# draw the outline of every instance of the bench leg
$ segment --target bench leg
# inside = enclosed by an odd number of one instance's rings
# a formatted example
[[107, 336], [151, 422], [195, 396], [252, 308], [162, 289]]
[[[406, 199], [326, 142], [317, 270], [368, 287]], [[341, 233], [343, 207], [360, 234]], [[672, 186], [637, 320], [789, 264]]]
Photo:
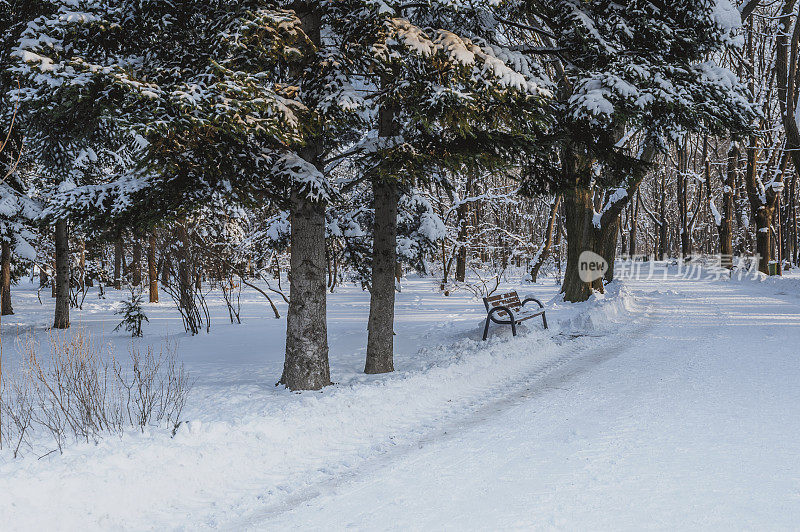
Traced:
[[514, 336], [514, 338], [517, 334], [516, 327], [516, 323], [515, 323], [512, 318], [511, 324], [512, 330], [512, 336]]
[[543, 325], [544, 329], [548, 329], [548, 326], [545, 313], [542, 314]]
[[490, 320], [488, 316], [487, 317], [485, 321], [485, 325], [483, 335], [483, 340], [485, 341], [487, 338], [490, 322]]

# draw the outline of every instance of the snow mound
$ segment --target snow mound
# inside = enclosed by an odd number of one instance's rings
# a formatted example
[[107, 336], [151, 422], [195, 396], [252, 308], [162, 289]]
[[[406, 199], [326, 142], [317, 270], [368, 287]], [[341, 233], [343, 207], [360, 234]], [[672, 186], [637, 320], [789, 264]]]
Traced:
[[631, 291], [622, 283], [615, 281], [605, 286], [605, 293], [595, 293], [585, 302], [570, 305], [575, 308], [573, 314], [559, 320], [558, 325], [562, 332], [574, 334], [601, 333], [608, 333], [629, 322], [634, 316], [642, 311]]

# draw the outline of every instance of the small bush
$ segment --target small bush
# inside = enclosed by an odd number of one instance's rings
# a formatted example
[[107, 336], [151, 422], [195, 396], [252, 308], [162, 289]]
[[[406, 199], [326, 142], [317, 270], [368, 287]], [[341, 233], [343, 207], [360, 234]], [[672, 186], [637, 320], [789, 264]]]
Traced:
[[167, 343], [156, 352], [150, 346], [143, 352], [134, 346], [130, 347], [126, 366], [120, 363], [108, 347], [102, 348], [83, 330], [64, 336], [50, 333], [51, 356], [43, 360], [38, 356], [39, 346], [32, 334], [21, 340], [20, 351], [23, 355], [20, 370], [12, 380], [0, 373], [0, 445], [11, 446], [15, 457], [24, 449], [33, 450], [43, 435], [50, 436], [59, 452], [69, 440], [98, 442], [103, 435], [120, 434], [131, 428], [142, 430], [149, 426], [167, 427], [174, 434], [181, 422], [181, 415], [192, 385], [182, 363], [177, 360], [175, 349]]

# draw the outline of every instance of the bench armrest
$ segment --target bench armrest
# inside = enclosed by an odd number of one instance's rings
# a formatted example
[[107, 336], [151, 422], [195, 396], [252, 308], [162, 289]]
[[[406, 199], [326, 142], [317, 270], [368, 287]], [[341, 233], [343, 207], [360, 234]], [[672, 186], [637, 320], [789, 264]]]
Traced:
[[494, 312], [504, 311], [508, 313], [509, 319], [512, 323], [515, 320], [514, 313], [509, 307], [505, 306], [497, 306], [490, 309], [487, 317], [493, 321], [500, 323], [502, 321], [493, 317]]
[[544, 307], [540, 300], [537, 299], [532, 297], [528, 297], [522, 302], [522, 306], [523, 306], [529, 302], [532, 301], [536, 302], [539, 306], [540, 308], [544, 308]]

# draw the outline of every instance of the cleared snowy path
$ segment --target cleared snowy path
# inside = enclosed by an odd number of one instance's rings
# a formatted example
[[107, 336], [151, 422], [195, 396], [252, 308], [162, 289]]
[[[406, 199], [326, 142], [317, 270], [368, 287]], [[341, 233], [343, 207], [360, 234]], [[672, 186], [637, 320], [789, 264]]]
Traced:
[[636, 292], [668, 288], [670, 292], [652, 295], [657, 321], [643, 334], [631, 334], [593, 354], [598, 364], [576, 361], [531, 381], [521, 393], [478, 412], [471, 421], [423, 440], [416, 448], [398, 452], [347, 477], [318, 486], [315, 495], [295, 501], [295, 506], [254, 515], [235, 525], [267, 530], [281, 527], [399, 529], [416, 528], [479, 529], [506, 528], [795, 528], [800, 522], [800, 309], [797, 294], [779, 295], [775, 287], [752, 284], [671, 280], [667, 283], [633, 283]]

